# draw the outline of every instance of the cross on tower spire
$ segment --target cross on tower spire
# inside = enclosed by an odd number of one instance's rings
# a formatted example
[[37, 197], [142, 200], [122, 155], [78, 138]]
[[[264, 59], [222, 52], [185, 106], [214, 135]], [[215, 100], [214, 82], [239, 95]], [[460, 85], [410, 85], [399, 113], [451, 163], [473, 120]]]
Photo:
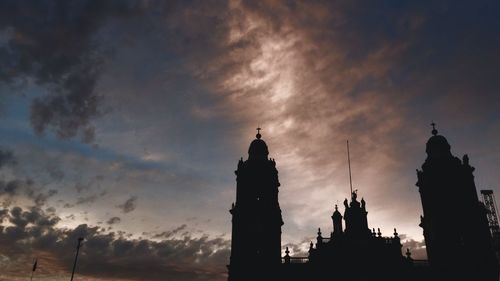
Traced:
[[261, 138], [261, 136], [260, 132], [261, 128], [259, 127], [255, 130], [257, 130], [257, 133], [256, 138], [259, 139]]
[[436, 124], [433, 122], [432, 121], [431, 125], [433, 129], [431, 133], [435, 136], [435, 134], [436, 136], [438, 132], [436, 128], [435, 129]]

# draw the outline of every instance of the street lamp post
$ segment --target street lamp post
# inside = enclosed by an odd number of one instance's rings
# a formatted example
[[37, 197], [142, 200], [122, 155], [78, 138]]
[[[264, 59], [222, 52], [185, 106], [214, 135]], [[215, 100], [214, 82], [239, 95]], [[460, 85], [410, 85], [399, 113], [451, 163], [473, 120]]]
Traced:
[[[33, 279], [34, 273], [37, 267], [37, 258], [35, 258], [34, 261], [32, 269], [31, 278], [30, 276], [30, 281], [34, 280]], [[1, 279], [0, 281], [2, 281]]]
[[71, 277], [71, 281], [73, 281], [75, 271], [77, 263], [78, 256], [80, 247], [81, 247], [81, 243], [84, 239], [83, 237], [79, 237], [78, 240], [78, 241], [74, 263]]

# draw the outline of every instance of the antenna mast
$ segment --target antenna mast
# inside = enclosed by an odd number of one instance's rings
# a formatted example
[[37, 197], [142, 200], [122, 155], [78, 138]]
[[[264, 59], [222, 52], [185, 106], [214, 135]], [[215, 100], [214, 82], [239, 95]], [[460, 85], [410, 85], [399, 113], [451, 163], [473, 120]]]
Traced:
[[349, 145], [349, 141], [347, 139], [347, 149], [348, 159], [349, 175], [350, 189], [351, 195], [351, 197], [353, 192], [352, 183], [351, 169], [350, 158]]

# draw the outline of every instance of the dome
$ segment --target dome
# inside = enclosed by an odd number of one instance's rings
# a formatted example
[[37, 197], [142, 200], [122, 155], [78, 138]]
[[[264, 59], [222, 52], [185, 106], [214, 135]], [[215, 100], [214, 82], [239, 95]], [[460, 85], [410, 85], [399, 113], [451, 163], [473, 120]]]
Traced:
[[338, 210], [338, 208], [336, 204], [335, 206], [335, 210], [332, 216], [333, 219], [338, 219], [336, 218], [342, 219], [342, 215], [341, 214]]
[[256, 139], [251, 142], [248, 152], [249, 156], [249, 159], [267, 159], [269, 154], [267, 144], [261, 139], [261, 135], [260, 132], [256, 135]]
[[434, 127], [432, 132], [433, 136], [427, 141], [426, 148], [426, 152], [429, 157], [435, 157], [439, 158], [442, 156], [452, 155], [451, 154], [450, 150], [451, 148], [447, 140], [444, 136], [438, 134], [437, 130]]

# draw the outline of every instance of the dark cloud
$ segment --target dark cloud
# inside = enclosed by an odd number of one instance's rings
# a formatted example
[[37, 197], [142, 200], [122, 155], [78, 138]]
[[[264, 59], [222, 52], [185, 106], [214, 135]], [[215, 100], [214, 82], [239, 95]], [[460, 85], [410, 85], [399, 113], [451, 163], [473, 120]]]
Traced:
[[94, 203], [99, 199], [106, 195], [107, 193], [107, 191], [103, 191], [99, 193], [90, 194], [86, 196], [79, 196], [74, 204], [66, 203], [65, 203], [63, 207], [66, 208], [71, 208], [77, 205], [82, 205], [87, 204], [85, 205], [90, 205]]
[[8, 202], [12, 202], [15, 198], [20, 197], [24, 197], [32, 201], [36, 206], [40, 207], [46, 204], [47, 200], [57, 194], [58, 192], [57, 190], [53, 189], [46, 190], [42, 187], [37, 187], [34, 182], [30, 179], [15, 179], [13, 180], [0, 180], [0, 197], [5, 197], [2, 199], [8, 199], [3, 201], [4, 205]]
[[[149, 1], [110, 1], [88, 0], [73, 2], [54, 0], [20, 2], [14, 1], [3, 1], [0, 5], [0, 63], [0, 82], [28, 84], [32, 81], [47, 90], [36, 97], [31, 104], [31, 124], [36, 134], [41, 135], [48, 131], [54, 132], [60, 138], [66, 139], [78, 137], [84, 142], [89, 143], [93, 142], [95, 135], [94, 119], [108, 111], [102, 104], [106, 94], [97, 92], [96, 88], [102, 75], [116, 48], [127, 48], [132, 42], [156, 40], [151, 43], [178, 55], [192, 59], [195, 64], [204, 68], [208, 67], [207, 63], [224, 50], [217, 47], [224, 41], [228, 30], [224, 22], [224, 11], [229, 7], [223, 2], [211, 1], [177, 2]], [[140, 21], [134, 22], [136, 16], [142, 16]]]
[[225, 266], [229, 253], [229, 241], [219, 238], [211, 238], [207, 236], [193, 237], [188, 233], [179, 238], [173, 238], [157, 242], [141, 239], [126, 239], [127, 234], [123, 232], [115, 233], [105, 233], [98, 227], [92, 227], [85, 224], [80, 225], [74, 229], [56, 228], [60, 219], [56, 216], [44, 213], [41, 209], [35, 208], [24, 210], [18, 207], [0, 212], [0, 217], [10, 222], [11, 226], [0, 226], [0, 247], [3, 253], [9, 253], [9, 262], [0, 264], [0, 268], [4, 278], [11, 278], [20, 277], [19, 269], [29, 263], [32, 255], [44, 256], [39, 259], [39, 266], [45, 268], [43, 272], [38, 273], [39, 278], [52, 277], [58, 274], [68, 274], [71, 268], [71, 263], [77, 238], [84, 237], [79, 264], [79, 273], [83, 278], [111, 278], [131, 280], [152, 280], [160, 278], [168, 280], [225, 280]]
[[62, 181], [65, 175], [62, 169], [63, 168], [54, 164], [56, 163], [51, 162], [46, 164], [46, 168], [50, 178], [56, 182], [58, 182]]
[[0, 6], [0, 31], [6, 39], [4, 44], [0, 46], [0, 81], [11, 83], [32, 79], [36, 83], [46, 88], [48, 93], [34, 99], [31, 108], [31, 124], [37, 134], [42, 135], [48, 130], [54, 131], [59, 138], [72, 138], [78, 136], [86, 143], [92, 142], [95, 134], [91, 119], [103, 113], [99, 107], [101, 96], [95, 89], [107, 53], [100, 48], [96, 34], [109, 19], [132, 15], [140, 12], [140, 1], [83, 1], [73, 2], [53, 0], [45, 1], [29, 1], [22, 3], [15, 1], [1, 1]]
[[187, 226], [186, 224], [182, 224], [182, 225], [172, 230], [162, 232], [162, 233], [157, 234], [153, 235], [153, 238], [156, 238], [167, 239], [179, 234], [183, 233], [187, 228]]
[[137, 206], [137, 202], [138, 198], [137, 196], [131, 196], [131, 197], [124, 202], [124, 203], [117, 206], [123, 213], [129, 213], [135, 210]]
[[14, 155], [12, 151], [8, 149], [0, 147], [0, 168], [4, 167], [2, 166], [12, 165], [16, 163], [16, 161]]
[[121, 221], [121, 218], [119, 217], [112, 217], [106, 222], [108, 225], [112, 225], [118, 223], [122, 222]]
[[[95, 186], [99, 188], [100, 186], [101, 188], [100, 183], [104, 178], [102, 175], [98, 175], [96, 176], [91, 178], [85, 182], [81, 179], [79, 178], [77, 179], [75, 184], [75, 188], [78, 193], [80, 193], [88, 191], [93, 187]], [[104, 193], [100, 195], [102, 196], [106, 194]]]
[[[54, 189], [45, 190], [44, 186], [37, 186], [31, 178], [21, 179], [1, 179], [0, 180], [0, 196], [2, 199], [2, 206], [9, 206], [18, 197], [23, 197], [29, 199], [36, 206], [40, 207], [46, 204], [47, 200], [57, 194], [59, 192]], [[0, 169], [4, 166], [16, 164], [18, 162], [11, 151], [6, 149], [0, 148]]]
[[86, 196], [82, 197], [79, 197], [76, 202], [75, 205], [90, 204], [94, 203], [98, 198], [99, 198], [97, 194], [93, 194], [91, 195]]
[[76, 216], [73, 214], [69, 214], [71, 215], [68, 215], [64, 218], [71, 220], [75, 220]]
[[40, 207], [45, 205], [48, 199], [58, 193], [58, 190], [52, 189], [49, 190], [40, 192], [35, 195], [31, 195], [36, 205]]
[[74, 207], [74, 204], [66, 203], [64, 203], [63, 208], [70, 208]]

